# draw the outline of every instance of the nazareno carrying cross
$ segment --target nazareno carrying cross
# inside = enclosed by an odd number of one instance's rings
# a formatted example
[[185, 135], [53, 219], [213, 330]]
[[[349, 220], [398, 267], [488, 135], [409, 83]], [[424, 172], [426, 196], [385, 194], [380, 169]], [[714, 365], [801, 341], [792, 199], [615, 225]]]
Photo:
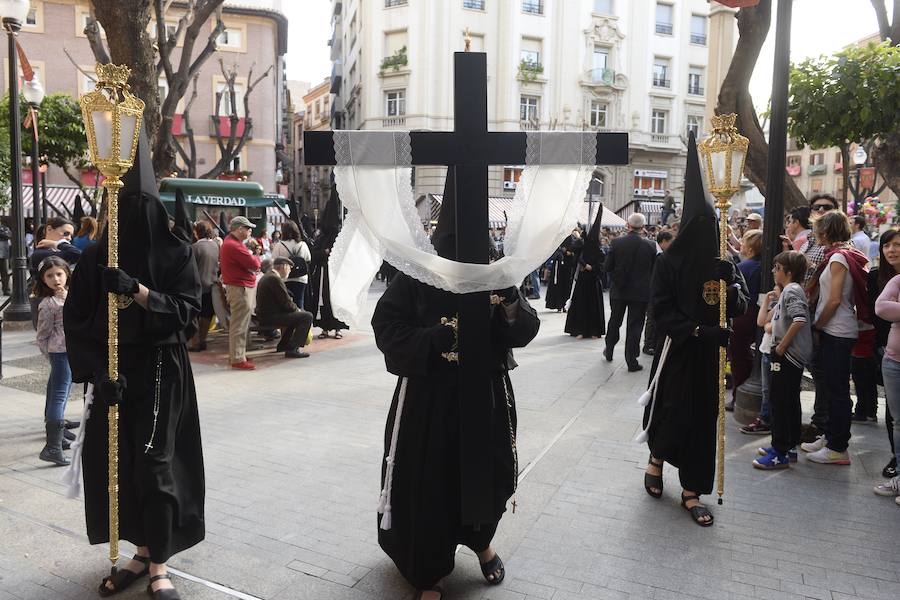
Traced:
[[[449, 292], [458, 311], [458, 365], [453, 365], [457, 381], [460, 481], [458, 514], [461, 524], [476, 526], [496, 521], [491, 485], [495, 475], [491, 463], [482, 459], [490, 453], [492, 409], [480, 388], [493, 360], [491, 292], [519, 286], [523, 278], [547, 259], [575, 225], [594, 166], [628, 164], [628, 138], [626, 133], [570, 132], [488, 132], [486, 54], [460, 51], [454, 54], [454, 132], [413, 131], [310, 131], [304, 133], [305, 165], [334, 165], [337, 188], [348, 214], [332, 255], [332, 302], [338, 317], [352, 322], [364, 303], [369, 284], [384, 258], [403, 274], [444, 294]], [[414, 165], [444, 165], [448, 167], [444, 209], [455, 207], [455, 214], [446, 222], [454, 225], [455, 248], [446, 253], [437, 251], [425, 233], [415, 210], [410, 171]], [[489, 264], [488, 165], [526, 165], [510, 214], [505, 246], [506, 257]], [[393, 456], [387, 456], [390, 469]]]

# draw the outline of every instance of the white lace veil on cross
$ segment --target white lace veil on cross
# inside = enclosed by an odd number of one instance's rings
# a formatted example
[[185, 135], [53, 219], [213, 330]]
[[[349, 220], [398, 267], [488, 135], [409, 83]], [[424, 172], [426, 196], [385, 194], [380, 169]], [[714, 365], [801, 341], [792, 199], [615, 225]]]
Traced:
[[[409, 131], [335, 131], [333, 135], [336, 159], [335, 177], [338, 193], [348, 213], [329, 260], [332, 305], [336, 317], [353, 325], [361, 311], [369, 286], [382, 261], [386, 260], [400, 271], [426, 284], [455, 293], [497, 290], [521, 284], [526, 275], [545, 262], [575, 225], [596, 161], [596, 132], [527, 132], [526, 165], [518, 185], [509, 215], [504, 246], [506, 256], [490, 264], [461, 263], [438, 256], [423, 228], [416, 210], [411, 183], [411, 149]], [[465, 199], [457, 199], [457, 207], [465, 211]]]

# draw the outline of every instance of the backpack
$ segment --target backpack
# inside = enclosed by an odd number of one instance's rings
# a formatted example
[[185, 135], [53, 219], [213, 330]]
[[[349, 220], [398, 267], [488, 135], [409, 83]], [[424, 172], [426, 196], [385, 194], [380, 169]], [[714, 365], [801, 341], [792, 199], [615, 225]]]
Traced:
[[293, 252], [282, 240], [281, 244], [288, 252], [288, 257], [294, 264], [290, 272], [289, 277], [290, 279], [302, 277], [308, 275], [308, 265], [298, 252]]

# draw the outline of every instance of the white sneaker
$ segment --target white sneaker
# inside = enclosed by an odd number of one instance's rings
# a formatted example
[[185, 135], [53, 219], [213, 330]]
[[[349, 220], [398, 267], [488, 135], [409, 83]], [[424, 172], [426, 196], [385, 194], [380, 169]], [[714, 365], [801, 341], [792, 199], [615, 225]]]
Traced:
[[899, 506], [900, 506], [900, 496], [897, 496], [895, 499], [895, 503]]
[[900, 497], [900, 476], [891, 479], [873, 488], [874, 493], [880, 496], [896, 496]]
[[816, 452], [824, 448], [825, 448], [827, 441], [824, 436], [819, 436], [814, 442], [806, 443], [801, 444], [801, 450], [808, 453]]
[[810, 452], [807, 456], [808, 460], [816, 463], [825, 464], [846, 465], [850, 465], [850, 459], [848, 451], [840, 452], [834, 451], [826, 447], [823, 447], [815, 452]]

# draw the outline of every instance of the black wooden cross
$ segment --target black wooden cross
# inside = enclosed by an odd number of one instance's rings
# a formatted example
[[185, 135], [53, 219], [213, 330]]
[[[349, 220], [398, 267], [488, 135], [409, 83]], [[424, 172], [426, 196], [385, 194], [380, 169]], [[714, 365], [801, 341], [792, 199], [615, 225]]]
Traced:
[[[411, 131], [412, 165], [455, 165], [455, 189], [457, 261], [484, 264], [489, 263], [488, 176], [488, 165], [521, 165], [526, 163], [526, 134], [522, 132], [488, 132], [486, 53], [456, 52], [454, 56], [454, 132]], [[487, 367], [491, 363], [490, 330], [490, 305], [487, 292], [460, 294], [459, 319], [460, 412], [462, 523], [475, 525], [495, 521], [493, 492], [494, 478], [492, 464], [494, 451], [490, 443], [492, 419], [506, 416], [493, 414], [488, 399], [493, 392], [490, 388]], [[336, 165], [332, 131], [309, 131], [304, 133], [305, 165]], [[621, 165], [628, 163], [628, 137], [626, 133], [597, 133], [597, 165]]]

